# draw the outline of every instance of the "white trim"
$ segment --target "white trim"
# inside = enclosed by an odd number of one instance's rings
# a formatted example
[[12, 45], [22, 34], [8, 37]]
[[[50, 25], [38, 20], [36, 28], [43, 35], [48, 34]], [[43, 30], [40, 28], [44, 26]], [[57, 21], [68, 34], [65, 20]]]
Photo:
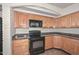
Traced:
[[40, 13], [29, 11], [18, 9], [14, 9], [12, 10], [17, 11], [27, 13], [35, 14], [45, 16], [50, 17], [54, 17], [55, 19], [55, 16], [48, 15]]
[[6, 4], [2, 4], [2, 14], [3, 20], [2, 18], [3, 22], [2, 24], [3, 28], [2, 26], [3, 30], [3, 54], [6, 55], [11, 55], [12, 53], [12, 36], [11, 31], [12, 33], [11, 28], [11, 19], [12, 21], [11, 16], [11, 8]]

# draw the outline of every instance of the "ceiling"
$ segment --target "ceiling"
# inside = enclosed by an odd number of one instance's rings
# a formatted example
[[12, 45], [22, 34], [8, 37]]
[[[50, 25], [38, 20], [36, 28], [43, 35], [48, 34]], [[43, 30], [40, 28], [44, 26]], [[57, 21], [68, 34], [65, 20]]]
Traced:
[[32, 13], [46, 16], [55, 17], [56, 18], [64, 15], [78, 11], [79, 11], [79, 3], [41, 3], [37, 4], [27, 4], [23, 6], [15, 7], [14, 6], [14, 10], [18, 10], [22, 12], [27, 12], [25, 13], [29, 12], [27, 13]]
[[75, 3], [50, 3], [48, 4], [53, 5], [60, 8], [65, 8], [72, 5], [73, 4]]
[[58, 14], [60, 13], [56, 13], [56, 12], [51, 10], [44, 7], [32, 5], [28, 5], [28, 6], [17, 7], [18, 9], [30, 11], [39, 13], [44, 14], [56, 16], [60, 15]]

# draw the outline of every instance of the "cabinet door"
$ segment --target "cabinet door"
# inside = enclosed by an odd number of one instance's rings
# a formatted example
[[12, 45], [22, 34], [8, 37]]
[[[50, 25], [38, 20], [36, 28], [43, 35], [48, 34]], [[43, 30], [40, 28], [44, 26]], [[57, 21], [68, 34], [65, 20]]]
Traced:
[[25, 28], [29, 26], [28, 19], [28, 15], [24, 14], [25, 13], [20, 13], [19, 16], [19, 23], [21, 28]]
[[45, 39], [45, 49], [48, 49], [53, 48], [53, 37], [51, 36], [46, 36]]
[[65, 16], [63, 16], [62, 18], [61, 16], [60, 22], [60, 26], [63, 28], [65, 28], [67, 24], [66, 23], [67, 21]]
[[61, 22], [61, 18], [57, 18], [56, 21], [56, 28], [61, 28], [62, 27]]
[[66, 28], [72, 27], [71, 26], [71, 15], [67, 15], [60, 18], [60, 23], [61, 27]]
[[29, 26], [28, 19], [28, 15], [24, 14], [26, 13], [14, 12], [14, 22], [15, 28], [25, 28]]
[[24, 39], [22, 40], [13, 40], [12, 45], [12, 54], [15, 55], [25, 55], [29, 54], [29, 40], [28, 39]]
[[60, 48], [61, 50], [62, 46], [62, 37], [60, 36], [54, 36], [54, 41], [53, 39], [54, 44], [53, 42], [54, 48]]
[[51, 20], [47, 18], [48, 19], [44, 19], [43, 22], [43, 27], [48, 28], [49, 28], [51, 24], [50, 20], [51, 22]]
[[71, 20], [72, 24], [72, 27], [79, 27], [79, 12], [78, 12], [71, 14], [72, 18]]
[[69, 38], [65, 37], [63, 39], [63, 50], [64, 50], [69, 53], [72, 54], [76, 53], [75, 52], [75, 44], [74, 39]]
[[16, 12], [14, 12], [14, 27], [16, 28], [20, 27], [19, 20], [19, 14]]
[[43, 27], [46, 28], [48, 27], [48, 22], [47, 24], [48, 20], [46, 19], [44, 19], [43, 22]]
[[51, 28], [55, 26], [55, 19], [46, 17], [43, 19], [43, 27], [47, 28]]
[[79, 41], [77, 40], [75, 40], [75, 53], [73, 54], [78, 55], [79, 55]]

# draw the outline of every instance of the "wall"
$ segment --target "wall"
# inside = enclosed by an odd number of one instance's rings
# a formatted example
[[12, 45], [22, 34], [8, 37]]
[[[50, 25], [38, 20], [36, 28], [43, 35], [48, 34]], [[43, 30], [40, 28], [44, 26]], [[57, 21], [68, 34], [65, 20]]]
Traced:
[[53, 28], [48, 29], [38, 28], [31, 28], [27, 29], [16, 29], [16, 34], [17, 34], [29, 33], [29, 30], [41, 30], [42, 33], [49, 32], [59, 32], [70, 33], [75, 34], [79, 34], [79, 28], [70, 28], [66, 29], [68, 28], [64, 28], [52, 29]]
[[18, 34], [22, 34], [30, 32], [29, 31], [29, 29], [25, 28], [17, 28], [15, 33]]

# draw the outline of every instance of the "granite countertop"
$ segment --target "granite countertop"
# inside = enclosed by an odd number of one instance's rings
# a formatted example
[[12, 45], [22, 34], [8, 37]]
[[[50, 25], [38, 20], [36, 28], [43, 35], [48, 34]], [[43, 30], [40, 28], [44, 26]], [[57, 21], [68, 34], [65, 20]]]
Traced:
[[[56, 32], [48, 32], [46, 33], [42, 33], [41, 36], [48, 36], [52, 35], [55, 36], [59, 35], [71, 38], [79, 39], [79, 34], [74, 34], [68, 33]], [[15, 38], [16, 36], [25, 35], [25, 37], [23, 38], [17, 38], [20, 39], [29, 39], [29, 34], [28, 33], [24, 34], [16, 34], [12, 37]]]

